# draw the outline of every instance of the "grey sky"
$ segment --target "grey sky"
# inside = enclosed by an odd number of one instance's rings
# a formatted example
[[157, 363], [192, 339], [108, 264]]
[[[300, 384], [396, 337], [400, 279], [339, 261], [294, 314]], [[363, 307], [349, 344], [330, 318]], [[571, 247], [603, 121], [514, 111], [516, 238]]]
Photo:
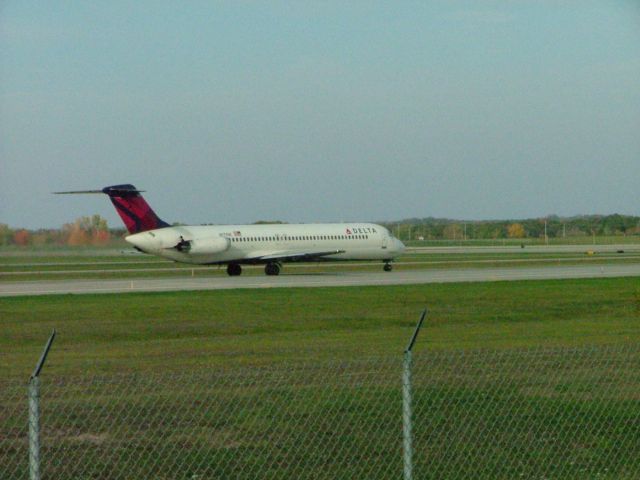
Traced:
[[241, 223], [264, 219], [295, 221], [383, 220], [431, 216], [472, 219], [534, 217], [548, 214], [615, 213], [640, 214], [640, 4], [635, 1], [524, 1], [512, 2], [264, 2], [52, 2], [8, 1], [0, 9], [0, 222], [16, 227], [57, 227], [82, 215], [100, 213], [114, 226], [121, 223], [104, 197], [53, 197], [50, 191], [93, 188], [130, 182], [147, 191], [147, 199], [164, 220], [194, 223]]

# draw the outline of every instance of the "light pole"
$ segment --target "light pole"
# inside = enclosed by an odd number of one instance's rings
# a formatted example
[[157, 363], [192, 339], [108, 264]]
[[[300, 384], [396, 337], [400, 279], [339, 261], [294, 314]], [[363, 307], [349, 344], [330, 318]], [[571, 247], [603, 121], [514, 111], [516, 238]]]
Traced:
[[548, 245], [548, 241], [547, 226], [547, 219], [545, 219], [544, 224], [544, 228], [545, 244]]

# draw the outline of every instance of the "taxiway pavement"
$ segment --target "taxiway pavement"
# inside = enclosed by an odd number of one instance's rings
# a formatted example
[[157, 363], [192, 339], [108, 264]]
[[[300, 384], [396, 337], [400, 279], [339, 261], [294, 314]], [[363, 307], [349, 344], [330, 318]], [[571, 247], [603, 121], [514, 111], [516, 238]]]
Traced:
[[187, 277], [122, 280], [71, 280], [4, 282], [0, 283], [0, 296], [19, 296], [32, 295], [110, 293], [171, 291], [201, 290], [302, 287], [339, 287], [373, 285], [394, 285], [463, 282], [510, 281], [521, 280], [622, 277], [640, 277], [640, 263], [624, 264], [582, 265], [559, 265], [522, 267], [396, 270], [392, 272], [330, 272], [319, 274], [307, 274], [285, 273], [277, 277], [251, 275], [236, 277]]

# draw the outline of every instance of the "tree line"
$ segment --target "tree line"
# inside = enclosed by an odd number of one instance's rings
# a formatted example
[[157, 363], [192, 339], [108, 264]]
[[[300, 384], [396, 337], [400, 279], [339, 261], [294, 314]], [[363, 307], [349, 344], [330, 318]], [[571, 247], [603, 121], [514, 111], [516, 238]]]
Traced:
[[13, 229], [6, 224], [0, 223], [0, 246], [17, 246], [21, 247], [32, 246], [105, 246], [115, 242], [119, 242], [124, 232], [122, 229], [109, 229], [107, 221], [99, 215], [80, 217], [73, 222], [63, 225], [61, 229], [42, 229], [32, 230], [21, 228]]
[[[561, 217], [554, 215], [542, 218], [518, 220], [493, 220], [469, 221], [428, 217], [420, 219], [413, 218], [395, 222], [378, 222], [388, 228], [403, 240], [445, 240], [498, 239], [555, 238], [589, 236], [615, 236], [640, 235], [640, 216], [614, 215], [591, 215], [568, 217]], [[123, 228], [110, 229], [106, 220], [99, 215], [81, 217], [59, 229], [46, 229], [30, 230], [22, 228], [14, 229], [5, 224], [0, 223], [0, 246], [65, 246], [104, 246], [118, 244], [122, 245], [122, 238], [126, 232]], [[279, 221], [258, 223], [285, 223]]]
[[493, 220], [469, 221], [429, 217], [420, 219], [416, 218], [407, 219], [397, 222], [380, 222], [403, 240], [462, 240], [466, 239], [555, 238], [598, 236], [617, 236], [640, 235], [640, 217], [615, 214], [610, 215], [588, 215], [568, 217], [561, 217], [554, 215], [542, 218], [515, 220]]

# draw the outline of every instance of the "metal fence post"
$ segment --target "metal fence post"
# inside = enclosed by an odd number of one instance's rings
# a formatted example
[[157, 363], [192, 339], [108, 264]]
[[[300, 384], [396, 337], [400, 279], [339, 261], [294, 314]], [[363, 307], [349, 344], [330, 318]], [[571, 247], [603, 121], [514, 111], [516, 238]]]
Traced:
[[40, 480], [40, 382], [39, 375], [43, 367], [56, 334], [54, 329], [30, 378], [28, 393], [29, 415], [29, 464], [30, 480]]
[[404, 480], [412, 480], [413, 461], [412, 434], [412, 403], [411, 380], [411, 374], [412, 354], [410, 350], [406, 350], [404, 353], [402, 386], [403, 402], [403, 452]]
[[426, 315], [427, 311], [425, 308], [404, 353], [402, 384], [403, 410], [403, 452], [404, 480], [412, 480], [413, 476], [413, 452], [412, 439], [413, 441], [412, 428], [413, 415], [412, 408], [412, 349], [416, 341], [418, 334]]
[[40, 429], [40, 414], [39, 409], [40, 387], [40, 380], [37, 376], [31, 378], [29, 384], [28, 403], [29, 401], [29, 464], [30, 480], [40, 480], [40, 445], [39, 441]]

